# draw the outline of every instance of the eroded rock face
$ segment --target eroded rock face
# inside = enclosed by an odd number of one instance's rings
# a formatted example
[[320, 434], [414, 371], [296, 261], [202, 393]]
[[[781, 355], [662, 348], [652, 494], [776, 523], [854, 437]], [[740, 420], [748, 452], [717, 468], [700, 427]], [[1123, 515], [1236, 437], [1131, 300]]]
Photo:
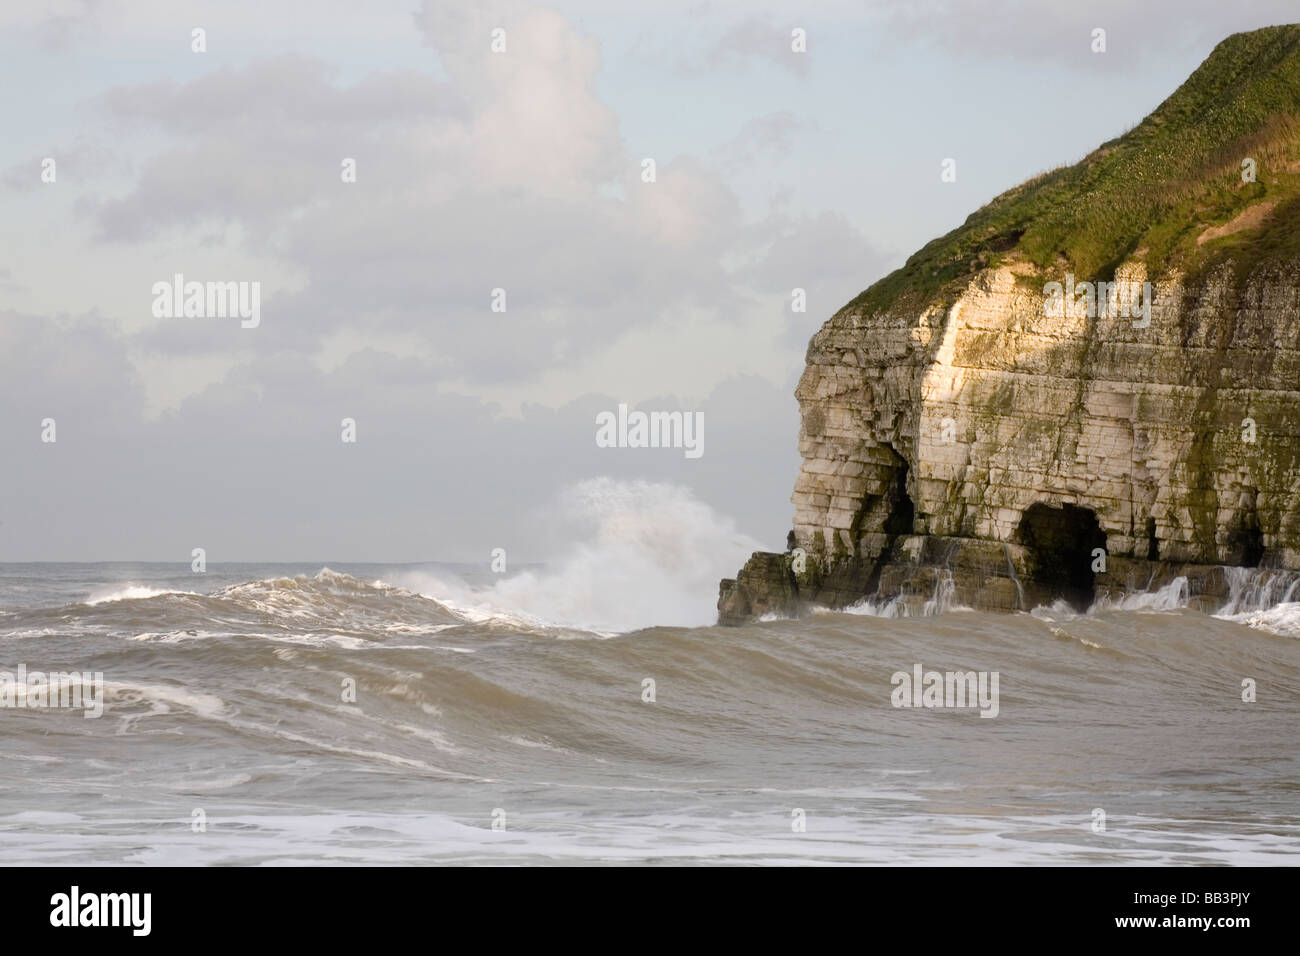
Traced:
[[735, 579], [725, 579], [721, 582], [718, 606], [720, 624], [740, 624], [770, 614], [782, 617], [794, 616], [798, 611], [798, 588], [789, 561], [784, 555], [756, 551]]
[[[796, 542], [813, 554], [855, 554], [862, 532], [879, 531], [879, 504], [900, 469], [906, 468], [914, 532], [1015, 542], [1029, 507], [1070, 505], [1094, 512], [1111, 554], [1189, 562], [1241, 564], [1252, 536], [1262, 548], [1254, 562], [1270, 558], [1291, 569], [1300, 567], [1300, 271], [1277, 282], [1254, 281], [1236, 292], [1226, 276], [1189, 291], [1178, 280], [1155, 284], [1150, 326], [1139, 329], [1131, 318], [1089, 317], [1079, 308], [1062, 317], [1046, 317], [1043, 294], [1006, 267], [978, 276], [950, 308], [933, 307], [919, 316], [837, 314], [813, 339], [800, 387], [802, 468], [794, 493]], [[1142, 282], [1140, 269], [1119, 274]]]
[[[949, 560], [973, 553], [990, 572], [959, 574], [958, 584], [978, 607], [1024, 603], [1023, 587], [1085, 605], [1096, 589], [1110, 589], [1118, 560], [1126, 570], [1192, 565], [1259, 566], [1300, 570], [1300, 263], [1294, 269], [1273, 265], [1242, 280], [1226, 267], [1188, 284], [1178, 274], [1154, 283], [1149, 325], [1121, 316], [1089, 316], [1080, 302], [1053, 317], [1045, 306], [1044, 275], [1013, 262], [975, 274], [953, 301], [932, 303], [918, 311], [843, 309], [813, 337], [796, 395], [801, 409], [799, 445], [803, 463], [791, 500], [795, 505], [793, 544], [805, 554], [794, 603], [839, 607], [893, 585], [919, 564], [940, 567], [906, 552], [929, 536], [951, 543]], [[766, 558], [767, 577], [751, 575], [753, 590], [733, 589], [731, 605], [789, 603], [765, 594], [778, 557], [788, 569], [800, 552]], [[1125, 263], [1115, 274], [1118, 281], [1146, 282], [1143, 266]]]
[[[1300, 571], [1300, 124], [1300, 23], [1227, 36], [1182, 85], [1141, 123], [1071, 166], [1054, 169], [1004, 192], [860, 294], [813, 335], [796, 395], [800, 404], [802, 469], [793, 492], [794, 526], [784, 561], [794, 576], [796, 609], [811, 602], [836, 607], [869, 596], [941, 603], [948, 592], [977, 607], [1033, 606], [1044, 595], [1080, 606], [1162, 579], [1208, 601], [1243, 585], [1236, 567], [1272, 568], [1279, 583]], [[763, 559], [769, 573], [739, 579], [730, 596], [731, 606], [776, 604], [774, 560]]]

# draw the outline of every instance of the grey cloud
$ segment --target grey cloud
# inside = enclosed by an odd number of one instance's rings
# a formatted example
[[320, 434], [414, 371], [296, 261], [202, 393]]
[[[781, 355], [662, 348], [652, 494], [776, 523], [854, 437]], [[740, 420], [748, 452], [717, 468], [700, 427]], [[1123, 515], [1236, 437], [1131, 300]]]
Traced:
[[103, 239], [146, 239], [157, 230], [209, 221], [245, 223], [263, 230], [313, 202], [331, 202], [340, 199], [342, 159], [354, 158], [369, 185], [401, 190], [421, 176], [403, 158], [425, 158], [414, 145], [431, 125], [455, 123], [464, 113], [447, 87], [423, 74], [407, 73], [374, 75], [347, 89], [332, 85], [330, 69], [316, 60], [285, 56], [238, 70], [223, 70], [182, 85], [159, 83], [112, 91], [104, 97], [103, 107], [114, 120], [163, 134], [172, 144], [148, 161], [130, 194], [88, 205]]
[[809, 130], [811, 126], [808, 121], [789, 111], [779, 111], [749, 120], [734, 137], [722, 146], [719, 151], [721, 168], [728, 173], [734, 173], [751, 166], [759, 159], [789, 153], [793, 139], [798, 133]]
[[[659, 157], [658, 182], [643, 184], [612, 113], [595, 94], [598, 49], [554, 14], [511, 4], [505, 10], [511, 53], [490, 60], [484, 16], [448, 5], [426, 5], [420, 21], [450, 76], [390, 71], [344, 86], [326, 64], [293, 55], [220, 70], [186, 83], [162, 82], [117, 89], [94, 101], [109, 154], [119, 138], [145, 154], [131, 188], [107, 197], [85, 176], [80, 209], [103, 243], [128, 249], [190, 230], [204, 247], [204, 269], [177, 267], [190, 279], [263, 281], [262, 326], [243, 330], [234, 319], [169, 319], [127, 336], [96, 314], [66, 319], [0, 314], [0, 434], [9, 471], [0, 495], [0, 560], [186, 558], [193, 547], [207, 547], [210, 559], [473, 559], [502, 544], [516, 557], [545, 558], [555, 543], [529, 519], [566, 484], [599, 475], [681, 482], [761, 541], [783, 544], [797, 456], [792, 439], [798, 421], [790, 388], [747, 375], [725, 380], [697, 407], [706, 414], [706, 454], [693, 461], [672, 450], [600, 449], [594, 443], [595, 415], [628, 397], [592, 394], [558, 408], [530, 403], [517, 418], [455, 389], [501, 383], [517, 385], [589, 358], [630, 331], [670, 329], [701, 313], [717, 324], [737, 323], [797, 272], [818, 311], [874, 254], [842, 219], [783, 214], [749, 225], [725, 173], [687, 157]], [[152, 420], [146, 411], [146, 384], [133, 359], [150, 369], [167, 360], [209, 359], [228, 368], [223, 377]], [[324, 371], [315, 358], [334, 334], [417, 336], [430, 355], [393, 355], [377, 344]], [[779, 113], [743, 127], [737, 149], [780, 151], [795, 122]], [[46, 415], [59, 419], [58, 444], [39, 442], [39, 422]], [[224, 271], [213, 252], [230, 234], [240, 242]], [[338, 180], [342, 156], [358, 158], [358, 183]], [[356, 447], [338, 440], [344, 416], [359, 423]], [[510, 310], [490, 312], [489, 292], [505, 287]], [[681, 407], [668, 395], [640, 407]], [[718, 370], [745, 364], [723, 354]], [[286, 276], [303, 284], [277, 292]]]
[[[313, 103], [330, 95], [317, 64], [294, 60], [203, 79], [202, 90], [130, 91], [112, 97], [135, 113], [152, 108], [159, 119], [198, 112], [210, 117], [206, 125], [180, 128], [194, 133], [152, 160], [131, 194], [103, 205], [97, 215], [107, 237], [134, 238], [220, 216], [247, 224], [268, 271], [293, 269], [308, 279], [303, 291], [263, 299], [264, 326], [252, 334], [216, 323], [168, 320], [146, 334], [152, 349], [179, 354], [247, 348], [313, 351], [330, 331], [367, 326], [420, 334], [450, 360], [462, 360], [466, 379], [528, 378], [540, 367], [579, 359], [631, 328], [641, 327], [688, 303], [732, 315], [740, 301], [720, 264], [742, 227], [737, 199], [715, 172], [686, 158], [660, 166], [657, 183], [640, 183], [636, 164], [625, 161], [626, 200], [603, 195], [594, 181], [582, 189], [558, 188], [544, 176], [507, 183], [477, 182], [474, 158], [452, 142], [445, 157], [428, 150], [427, 136], [447, 133], [426, 125], [413, 112], [411, 129], [388, 125], [377, 135], [355, 126], [350, 136], [333, 128], [327, 108], [312, 108], [317, 118], [288, 132], [270, 130], [291, 107], [275, 100], [310, 90]], [[234, 107], [253, 76], [286, 75], [296, 82], [264, 91], [260, 108], [268, 133], [262, 137]], [[358, 183], [341, 184], [337, 157], [347, 149], [357, 153]], [[503, 316], [488, 311], [490, 291], [506, 288], [509, 311]], [[186, 276], [195, 279], [265, 279], [259, 274]], [[227, 82], [242, 91], [236, 97], [223, 91]]]
[[[7, 472], [0, 500], [0, 560], [188, 559], [190, 548], [205, 547], [210, 560], [478, 560], [502, 545], [519, 559], [544, 560], [558, 544], [531, 520], [563, 488], [588, 476], [649, 477], [690, 485], [701, 499], [737, 519], [741, 529], [767, 541], [784, 535], [785, 515], [774, 525], [772, 503], [785, 497], [798, 462], [793, 447], [774, 457], [763, 440], [777, 424], [796, 425], [790, 392], [753, 377], [725, 381], [699, 408], [706, 414], [706, 454], [693, 462], [674, 449], [600, 449], [594, 443], [596, 412], [615, 408], [619, 397], [591, 395], [557, 409], [528, 405], [520, 418], [502, 417], [490, 403], [439, 390], [436, 371], [418, 360], [365, 350], [327, 373], [305, 359], [263, 358], [247, 363], [154, 422], [143, 418], [140, 384], [120, 339], [95, 319], [63, 323], [6, 313], [0, 317], [0, 397], [9, 413], [0, 420]], [[50, 446], [39, 441], [41, 417], [57, 418], [58, 442]], [[345, 416], [356, 419], [359, 439], [354, 446], [340, 441], [340, 423]], [[651, 409], [682, 407], [671, 397], [640, 405]], [[738, 491], [736, 474], [748, 476]]]
[[[809, 70], [809, 54], [792, 51], [792, 29], [807, 26], [797, 21], [785, 24], [752, 18], [728, 26], [719, 38], [707, 49], [681, 60], [678, 64], [678, 70], [686, 75], [717, 70], [742, 68], [754, 65], [775, 65], [797, 76], [806, 76]], [[813, 41], [809, 38], [808, 43], [811, 51]]]
[[[760, 251], [743, 275], [745, 284], [765, 294], [787, 318], [783, 343], [801, 355], [809, 338], [827, 318], [894, 266], [892, 259], [870, 243], [842, 214], [824, 211], [811, 216], [773, 215], [751, 229], [750, 242]], [[792, 312], [792, 292], [796, 287], [806, 290], [806, 313]]]

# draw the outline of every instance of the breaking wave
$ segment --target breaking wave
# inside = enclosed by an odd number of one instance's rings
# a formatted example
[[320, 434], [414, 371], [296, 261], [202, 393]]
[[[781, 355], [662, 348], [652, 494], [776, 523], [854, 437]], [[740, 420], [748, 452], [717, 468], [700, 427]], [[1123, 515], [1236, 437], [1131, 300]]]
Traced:
[[134, 584], [128, 584], [124, 586], [115, 585], [111, 587], [99, 589], [91, 593], [83, 603], [90, 606], [120, 601], [139, 600], [173, 594], [193, 594], [194, 592], [160, 589]]
[[444, 602], [469, 618], [515, 625], [569, 627], [608, 635], [651, 626], [706, 626], [715, 623], [718, 580], [731, 575], [759, 545], [681, 485], [599, 478], [580, 482], [562, 493], [556, 511], [573, 536], [544, 571], [530, 570], [504, 578], [490, 586], [475, 588], [459, 581], [420, 572], [399, 573], [393, 580], [412, 590]]
[[[900, 603], [739, 628], [654, 626], [612, 640], [556, 621], [645, 624], [673, 607], [711, 623], [715, 581], [751, 546], [697, 503], [664, 487], [592, 483], [560, 513], [580, 533], [555, 567], [482, 586], [422, 578], [419, 588], [381, 570], [313, 568], [297, 575], [236, 568], [209, 594], [188, 593], [189, 571], [110, 586], [95, 568], [46, 589], [39, 607], [27, 596], [51, 571], [35, 565], [0, 598], [0, 668], [103, 674], [101, 717], [16, 704], [4, 713], [0, 760], [41, 781], [39, 812], [16, 786], [0, 794], [0, 839], [37, 862], [527, 862], [547, 859], [818, 860], [833, 862], [1273, 862], [1296, 859], [1294, 734], [1300, 644], [1181, 608], [1182, 588], [1151, 596], [1147, 609], [1040, 615], [956, 613], [950, 580]], [[1001, 673], [1001, 717], [987, 722], [973, 712], [896, 709], [890, 674], [916, 666]], [[1284, 633], [1300, 608], [1291, 585], [1235, 571], [1228, 617]], [[642, 537], [652, 602], [635, 603], [634, 583], [610, 568], [624, 534]], [[1122, 837], [1093, 841], [1086, 816], [1101, 790], [1124, 809]], [[707, 563], [672, 565], [677, 549], [723, 539], [743, 552]], [[789, 839], [791, 808], [806, 809], [818, 839]], [[1243, 703], [1241, 677], [1257, 679], [1262, 707]], [[211, 814], [211, 833], [190, 835], [196, 806]], [[1081, 727], [1124, 728], [1079, 746]], [[492, 827], [497, 807], [510, 818], [506, 839]]]

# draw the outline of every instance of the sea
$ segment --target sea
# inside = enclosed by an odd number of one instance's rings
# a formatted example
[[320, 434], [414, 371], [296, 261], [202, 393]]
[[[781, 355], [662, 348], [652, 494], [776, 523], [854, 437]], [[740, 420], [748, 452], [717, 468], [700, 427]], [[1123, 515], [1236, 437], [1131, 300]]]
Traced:
[[559, 562], [493, 572], [488, 564], [212, 563], [199, 573], [188, 563], [0, 564], [0, 842], [7, 862], [38, 865], [779, 864], [981, 865], [1300, 864], [1300, 587], [1259, 586], [1258, 571], [1233, 571], [1233, 600], [1217, 615], [1189, 609], [1185, 581], [1080, 614], [1062, 605], [1002, 615], [957, 607], [942, 586], [916, 617], [886, 594], [848, 610], [714, 627], [717, 577], [743, 562], [745, 541], [728, 532], [716, 543], [647, 540], [625, 516]]

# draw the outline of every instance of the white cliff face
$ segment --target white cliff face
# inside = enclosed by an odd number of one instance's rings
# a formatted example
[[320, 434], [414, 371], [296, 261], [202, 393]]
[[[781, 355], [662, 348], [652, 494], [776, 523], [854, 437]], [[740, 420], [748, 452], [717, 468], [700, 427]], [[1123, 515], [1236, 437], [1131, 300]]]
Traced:
[[[793, 493], [795, 541], [826, 569], [853, 560], [875, 560], [885, 534], [907, 519], [910, 533], [1023, 544], [1026, 514], [1033, 506], [1074, 506], [1095, 515], [1107, 555], [1214, 564], [1272, 564], [1300, 570], [1300, 279], [1295, 275], [1257, 275], [1239, 288], [1225, 272], [1187, 288], [1179, 275], [1154, 283], [1150, 322], [1126, 316], [1089, 317], [1081, 302], [1057, 316], [1047, 315], [1043, 284], [1064, 276], [1043, 276], [1015, 263], [976, 274], [951, 305], [935, 304], [917, 313], [841, 311], [814, 336], [796, 394], [803, 414], [799, 445], [804, 462]], [[1140, 263], [1128, 263], [1115, 278], [1139, 284], [1148, 280]], [[911, 514], [890, 493], [904, 480]]]
[[916, 612], [948, 600], [988, 609], [1028, 608], [1062, 598], [1078, 608], [1177, 583], [1200, 607], [1231, 600], [1234, 567], [1259, 567], [1290, 589], [1300, 578], [1300, 132], [1293, 119], [1300, 102], [1300, 24], [1229, 36], [1143, 123], [1077, 162], [1034, 178], [995, 198], [855, 298], [812, 337], [799, 386], [801, 470], [794, 491], [794, 538], [785, 554], [759, 552], [719, 589], [719, 621], [730, 623], [874, 597]]

